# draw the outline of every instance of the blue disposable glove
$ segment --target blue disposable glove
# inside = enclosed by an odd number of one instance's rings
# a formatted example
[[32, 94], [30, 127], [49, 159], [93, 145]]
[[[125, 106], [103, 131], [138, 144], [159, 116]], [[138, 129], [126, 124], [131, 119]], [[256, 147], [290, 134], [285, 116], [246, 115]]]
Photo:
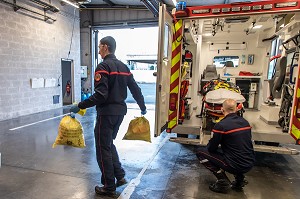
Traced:
[[77, 113], [80, 111], [80, 107], [79, 109], [78, 105], [73, 105], [70, 110], [70, 112]]
[[147, 112], [146, 108], [144, 111], [141, 111], [141, 115], [145, 115]]

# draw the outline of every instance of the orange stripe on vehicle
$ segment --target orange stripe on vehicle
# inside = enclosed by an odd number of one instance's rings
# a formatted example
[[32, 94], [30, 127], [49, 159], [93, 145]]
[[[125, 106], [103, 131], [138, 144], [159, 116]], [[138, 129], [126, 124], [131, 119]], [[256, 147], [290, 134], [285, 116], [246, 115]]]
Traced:
[[[179, 70], [175, 71], [173, 75], [171, 77], [171, 84], [175, 82], [179, 81]], [[177, 84], [178, 84], [178, 83], [177, 82]]]
[[174, 27], [175, 27], [175, 30], [172, 30], [176, 33], [173, 35], [175, 35], [173, 39], [174, 41], [178, 40], [176, 41], [180, 41], [180, 40], [182, 36], [182, 27], [183, 21], [181, 20], [177, 20]]
[[300, 67], [298, 70], [298, 79], [297, 77], [295, 88], [296, 88], [296, 92], [293, 98], [292, 116], [291, 119], [289, 134], [296, 140], [300, 139], [300, 118], [297, 118], [296, 115], [298, 103], [300, 96]]
[[[178, 119], [174, 118], [170, 120], [169, 119], [168, 125], [168, 129], [172, 130], [177, 124], [177, 120]], [[169, 132], [171, 132], [170, 130]]]
[[289, 134], [296, 140], [298, 140], [300, 137], [300, 130], [294, 125], [292, 125], [292, 131], [291, 132], [293, 133]]
[[174, 42], [173, 40], [172, 47], [172, 54], [173, 56], [175, 52], [180, 52], [181, 50], [181, 44], [180, 40], [177, 41], [176, 39]]
[[170, 116], [174, 118], [176, 117], [176, 112], [175, 111], [171, 111], [171, 112]]
[[[174, 94], [175, 93], [178, 98], [179, 88], [180, 67], [181, 55], [181, 51], [182, 41], [181, 43], [182, 37], [183, 21], [181, 20], [177, 20], [174, 25], [173, 30], [172, 53], [171, 68], [170, 89], [170, 93]], [[177, 116], [178, 102], [177, 100], [176, 106], [176, 110], [169, 110], [168, 122], [168, 126], [169, 132], [177, 125]]]
[[173, 73], [177, 70], [179, 70], [180, 66], [180, 59], [181, 53], [179, 52], [175, 55], [175, 53], [173, 59], [172, 57], [171, 67], [172, 65], [171, 72], [173, 72]]
[[[170, 93], [178, 93], [179, 85], [178, 86], [178, 81], [173, 81], [175, 82], [171, 83], [170, 88]], [[179, 81], [179, 78], [178, 79]]]

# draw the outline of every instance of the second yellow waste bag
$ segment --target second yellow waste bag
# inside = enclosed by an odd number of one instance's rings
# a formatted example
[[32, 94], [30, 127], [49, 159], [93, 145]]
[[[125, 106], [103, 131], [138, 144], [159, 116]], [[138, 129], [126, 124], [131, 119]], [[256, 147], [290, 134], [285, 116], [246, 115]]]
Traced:
[[127, 132], [123, 138], [123, 140], [141, 140], [149, 142], [151, 142], [150, 129], [150, 125], [148, 120], [143, 116], [142, 117], [138, 117], [130, 121], [129, 126]]

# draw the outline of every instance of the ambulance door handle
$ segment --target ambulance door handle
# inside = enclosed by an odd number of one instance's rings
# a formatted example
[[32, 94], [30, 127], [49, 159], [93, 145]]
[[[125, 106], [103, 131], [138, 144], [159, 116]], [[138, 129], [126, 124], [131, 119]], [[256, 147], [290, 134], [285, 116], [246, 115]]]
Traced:
[[158, 92], [161, 92], [162, 85], [160, 83], [158, 87]]

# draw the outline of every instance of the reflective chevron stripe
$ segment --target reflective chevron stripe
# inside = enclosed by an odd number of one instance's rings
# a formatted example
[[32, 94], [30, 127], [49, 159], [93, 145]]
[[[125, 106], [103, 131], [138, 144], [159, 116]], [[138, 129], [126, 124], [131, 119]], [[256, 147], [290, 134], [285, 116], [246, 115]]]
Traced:
[[168, 123], [168, 127], [167, 132], [171, 132], [172, 129], [177, 125], [178, 117], [178, 101], [179, 103], [178, 97], [179, 91], [180, 69], [181, 57], [182, 41], [183, 25], [183, 21], [181, 20], [177, 20], [176, 22], [175, 20], [175, 26], [173, 27], [173, 31], [172, 52], [171, 68], [170, 89], [170, 99], [172, 95], [174, 98], [174, 93], [177, 97], [176, 104], [176, 108], [172, 110], [169, 109]]

